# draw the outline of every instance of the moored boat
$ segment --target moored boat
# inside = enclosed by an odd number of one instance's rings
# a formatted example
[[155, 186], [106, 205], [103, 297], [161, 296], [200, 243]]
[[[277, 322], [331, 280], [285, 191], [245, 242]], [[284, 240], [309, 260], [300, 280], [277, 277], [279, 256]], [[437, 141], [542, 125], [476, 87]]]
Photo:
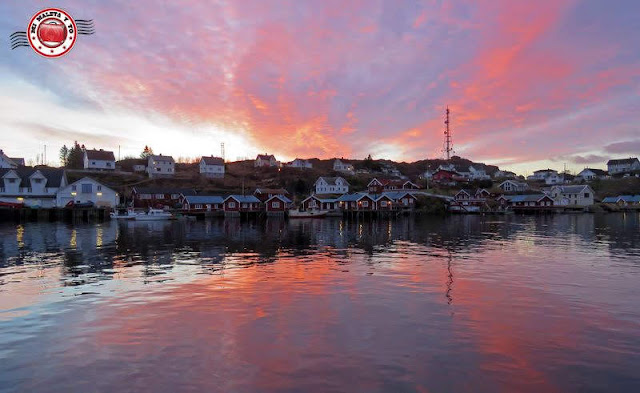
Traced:
[[288, 213], [289, 218], [322, 218], [328, 215], [328, 211], [318, 210], [317, 210], [289, 210]]
[[130, 208], [126, 210], [117, 210], [113, 212], [110, 213], [110, 218], [112, 219], [133, 220], [134, 220], [136, 216], [144, 213], [137, 213], [131, 208]]
[[136, 214], [134, 219], [137, 221], [149, 221], [168, 220], [173, 219], [173, 215], [170, 213], [163, 210], [150, 208], [146, 213]]

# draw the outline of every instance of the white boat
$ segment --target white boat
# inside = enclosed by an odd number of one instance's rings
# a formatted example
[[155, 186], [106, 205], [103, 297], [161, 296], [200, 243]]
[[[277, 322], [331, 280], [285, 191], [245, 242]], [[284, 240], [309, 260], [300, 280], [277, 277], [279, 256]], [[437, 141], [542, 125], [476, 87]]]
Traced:
[[169, 220], [174, 216], [170, 213], [160, 209], [154, 209], [150, 208], [146, 213], [135, 214], [135, 221], [148, 221]]
[[328, 211], [320, 210], [289, 210], [288, 213], [289, 218], [320, 218], [325, 217], [328, 213]]
[[137, 213], [131, 208], [130, 208], [125, 211], [119, 210], [110, 213], [110, 218], [112, 219], [133, 220], [134, 220], [136, 216], [144, 213]]

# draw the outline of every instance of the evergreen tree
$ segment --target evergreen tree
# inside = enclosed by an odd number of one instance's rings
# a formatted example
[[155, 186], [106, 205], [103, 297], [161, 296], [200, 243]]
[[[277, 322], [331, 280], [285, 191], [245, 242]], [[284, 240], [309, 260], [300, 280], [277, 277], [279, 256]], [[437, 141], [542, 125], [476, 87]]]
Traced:
[[63, 146], [60, 150], [59, 156], [62, 166], [65, 167], [67, 166], [68, 160], [69, 150], [66, 145], [63, 145]]

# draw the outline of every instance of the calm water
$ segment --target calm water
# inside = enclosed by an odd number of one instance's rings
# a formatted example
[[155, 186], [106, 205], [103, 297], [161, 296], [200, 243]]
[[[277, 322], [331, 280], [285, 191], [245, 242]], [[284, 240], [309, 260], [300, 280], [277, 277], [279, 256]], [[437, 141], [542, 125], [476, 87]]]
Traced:
[[0, 392], [141, 391], [292, 392], [593, 391], [640, 391], [640, 215], [632, 214], [492, 217], [460, 216], [416, 221], [412, 219], [348, 223], [337, 220], [270, 221], [260, 224], [230, 220], [188, 222], [110, 223], [71, 226], [63, 223], [0, 224]]

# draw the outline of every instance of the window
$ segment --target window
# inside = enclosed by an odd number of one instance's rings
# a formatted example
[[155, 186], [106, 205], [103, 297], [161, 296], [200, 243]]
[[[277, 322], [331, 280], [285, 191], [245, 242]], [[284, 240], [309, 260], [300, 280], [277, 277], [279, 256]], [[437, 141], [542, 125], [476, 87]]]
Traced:
[[368, 201], [362, 201], [362, 206], [364, 207], [368, 207], [369, 205]]
[[236, 203], [232, 201], [231, 200], [228, 204], [228, 207], [233, 209], [234, 208], [236, 207]]
[[202, 209], [202, 205], [201, 204], [197, 204], [193, 206], [195, 207], [193, 208], [198, 209]]
[[156, 168], [157, 173], [158, 172], [161, 172], [161, 168]]
[[102, 191], [102, 186], [101, 185], [97, 185], [97, 191]]
[[33, 178], [34, 183], [38, 184], [42, 183], [42, 179], [38, 178], [34, 179]]
[[152, 198], [151, 194], [140, 194], [140, 199], [143, 200], [150, 200]]
[[9, 183], [15, 183], [16, 181], [16, 179], [14, 178], [10, 178], [8, 179]]
[[165, 195], [163, 194], [155, 194], [155, 199], [164, 199], [165, 197]]
[[111, 162], [107, 162], [106, 165], [107, 167], [111, 167]]
[[246, 203], [242, 203], [242, 208], [247, 208], [248, 206], [248, 204]]
[[276, 201], [272, 202], [272, 208], [280, 208], [280, 202]]
[[381, 206], [383, 207], [387, 207], [388, 202], [386, 201], [381, 201]]
[[92, 184], [82, 184], [81, 187], [81, 192], [86, 194], [87, 193], [92, 193], [92, 188], [93, 190]]
[[588, 193], [584, 193], [584, 198], [589, 198], [590, 196], [590, 194]]

